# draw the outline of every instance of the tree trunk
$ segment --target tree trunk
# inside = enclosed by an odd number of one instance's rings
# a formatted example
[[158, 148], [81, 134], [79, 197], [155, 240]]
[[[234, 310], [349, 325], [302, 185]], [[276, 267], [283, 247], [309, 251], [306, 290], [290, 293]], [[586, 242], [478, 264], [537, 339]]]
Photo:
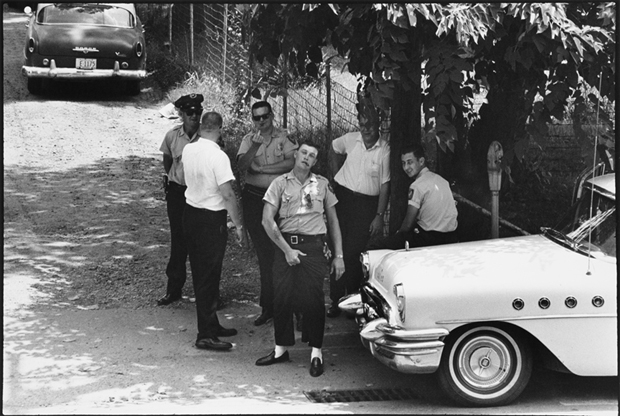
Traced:
[[[391, 111], [390, 140], [390, 169], [391, 173], [390, 210], [389, 228], [391, 234], [397, 231], [402, 223], [406, 212], [408, 188], [410, 181], [401, 167], [401, 151], [406, 144], [415, 143], [421, 143], [421, 89], [417, 87], [408, 91], [399, 88], [395, 90]], [[422, 74], [418, 72], [418, 79]]]

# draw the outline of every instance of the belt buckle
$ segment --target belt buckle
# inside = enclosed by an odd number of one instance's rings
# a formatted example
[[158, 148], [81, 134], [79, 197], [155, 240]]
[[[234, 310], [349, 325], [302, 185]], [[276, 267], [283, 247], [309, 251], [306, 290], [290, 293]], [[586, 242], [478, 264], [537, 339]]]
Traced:
[[298, 245], [298, 237], [297, 235], [293, 235], [292, 237], [291, 235], [291, 243], [296, 245], [297, 243]]

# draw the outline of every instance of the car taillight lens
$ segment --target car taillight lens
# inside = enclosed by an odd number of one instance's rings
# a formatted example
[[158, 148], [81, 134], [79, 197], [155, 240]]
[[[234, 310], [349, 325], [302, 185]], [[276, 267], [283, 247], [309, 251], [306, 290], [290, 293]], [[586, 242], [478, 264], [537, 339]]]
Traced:
[[397, 307], [401, 321], [401, 322], [405, 323], [406, 309], [406, 301], [405, 292], [403, 284], [399, 283], [399, 284], [394, 285], [393, 291], [396, 298]]
[[144, 51], [144, 50], [143, 46], [141, 42], [138, 42], [136, 45], [135, 50], [137, 57], [141, 57]]
[[30, 37], [28, 41], [28, 51], [31, 53], [33, 53], [35, 49], [35, 45], [36, 46], [34, 38]]

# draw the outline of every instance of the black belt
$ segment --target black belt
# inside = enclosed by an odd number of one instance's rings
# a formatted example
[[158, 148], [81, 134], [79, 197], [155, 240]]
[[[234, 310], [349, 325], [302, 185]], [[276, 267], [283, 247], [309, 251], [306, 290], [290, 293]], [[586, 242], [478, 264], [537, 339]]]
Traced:
[[258, 197], [263, 198], [267, 190], [266, 188], [262, 188], [252, 185], [246, 183], [244, 186], [244, 190], [250, 194]]
[[380, 196], [376, 195], [376, 196], [364, 194], [357, 192], [354, 191], [344, 186], [339, 184], [336, 182], [338, 185], [337, 189], [342, 191], [347, 194], [360, 198], [371, 200], [379, 199], [377, 198]]
[[287, 243], [295, 245], [300, 244], [316, 242], [322, 243], [324, 242], [325, 234], [312, 235], [296, 234], [282, 233], [283, 236]]
[[175, 182], [169, 181], [168, 184], [171, 189], [177, 189], [185, 191], [187, 188], [187, 186], [183, 185], [181, 185]]

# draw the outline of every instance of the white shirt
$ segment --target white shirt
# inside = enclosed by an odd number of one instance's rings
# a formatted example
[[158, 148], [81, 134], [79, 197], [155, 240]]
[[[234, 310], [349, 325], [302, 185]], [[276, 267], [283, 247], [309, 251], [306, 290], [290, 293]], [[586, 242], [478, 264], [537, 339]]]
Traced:
[[419, 209], [417, 220], [418, 225], [426, 231], [450, 232], [456, 230], [458, 224], [457, 219], [458, 214], [452, 192], [447, 181], [439, 175], [424, 167], [419, 173], [417, 178], [410, 186], [408, 200], [408, 204], [413, 206]]
[[184, 148], [182, 154], [185, 180], [187, 187], [185, 193], [186, 203], [196, 208], [218, 211], [225, 209], [224, 199], [219, 188], [220, 185], [235, 179], [228, 156], [219, 147], [216, 143], [210, 140], [200, 138], [196, 141], [188, 144]]
[[332, 146], [336, 154], [347, 154], [345, 162], [334, 178], [337, 183], [355, 192], [371, 196], [377, 196], [380, 192], [381, 185], [390, 180], [390, 149], [388, 143], [384, 140], [380, 138], [371, 148], [366, 149], [360, 132], [352, 132], [333, 140]]

